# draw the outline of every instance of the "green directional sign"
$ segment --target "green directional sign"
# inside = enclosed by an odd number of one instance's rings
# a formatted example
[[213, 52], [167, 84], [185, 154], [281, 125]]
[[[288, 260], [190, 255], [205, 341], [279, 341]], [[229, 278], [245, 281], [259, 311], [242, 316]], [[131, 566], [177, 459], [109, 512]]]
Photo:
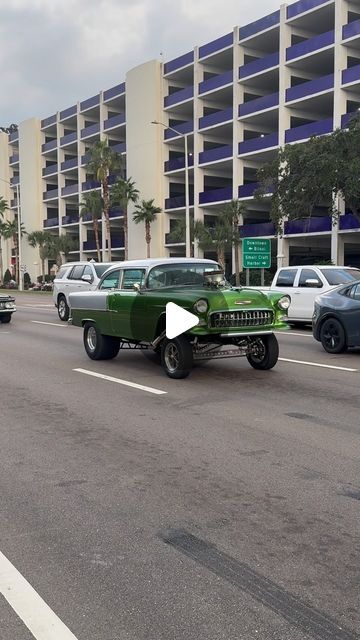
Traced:
[[268, 269], [271, 265], [271, 243], [270, 239], [254, 238], [248, 238], [243, 240], [242, 249], [243, 247], [243, 269], [249, 269], [253, 268], [262, 269]]

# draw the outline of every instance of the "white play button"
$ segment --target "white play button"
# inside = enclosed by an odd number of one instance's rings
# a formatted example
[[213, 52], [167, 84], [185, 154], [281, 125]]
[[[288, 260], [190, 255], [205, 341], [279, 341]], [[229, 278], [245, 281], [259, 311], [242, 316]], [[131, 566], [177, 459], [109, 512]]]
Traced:
[[199, 323], [199, 318], [195, 315], [187, 311], [181, 307], [171, 302], [166, 304], [166, 336], [168, 339], [172, 339], [187, 331]]

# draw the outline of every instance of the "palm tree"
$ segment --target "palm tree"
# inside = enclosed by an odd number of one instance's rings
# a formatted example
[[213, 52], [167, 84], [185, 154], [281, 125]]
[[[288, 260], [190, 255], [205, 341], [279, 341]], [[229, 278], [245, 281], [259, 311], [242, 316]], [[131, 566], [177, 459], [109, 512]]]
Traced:
[[125, 260], [128, 260], [128, 206], [129, 202], [135, 203], [138, 202], [139, 196], [139, 192], [135, 186], [135, 182], [130, 178], [119, 178], [115, 183], [111, 189], [110, 198], [111, 204], [120, 206], [123, 214], [123, 226], [124, 232]]
[[75, 250], [76, 244], [75, 239], [71, 235], [65, 234], [60, 235], [54, 238], [54, 247], [55, 251], [52, 257], [56, 258], [56, 261], [59, 267], [62, 263], [62, 258], [61, 254], [65, 254], [64, 255], [66, 263], [69, 259], [69, 255], [71, 251]]
[[41, 273], [43, 284], [45, 281], [45, 260], [53, 257], [54, 251], [54, 236], [50, 231], [44, 230], [46, 231], [34, 231], [28, 234], [27, 239], [30, 246], [34, 248], [37, 247], [39, 248], [39, 255], [41, 262]]
[[[15, 219], [11, 221], [7, 221], [3, 224], [2, 231], [2, 236], [6, 239], [12, 239], [15, 251], [16, 260], [15, 263], [15, 280], [19, 283], [19, 249], [18, 226], [18, 221]], [[20, 227], [21, 236], [26, 233], [23, 223], [21, 223], [21, 229]]]
[[97, 257], [99, 263], [101, 260], [100, 246], [99, 233], [99, 220], [101, 220], [102, 213], [103, 209], [103, 200], [100, 193], [97, 191], [91, 191], [88, 193], [84, 194], [80, 203], [80, 217], [84, 217], [86, 214], [90, 214], [92, 217], [92, 222], [96, 245]]
[[246, 211], [246, 206], [238, 200], [234, 199], [226, 205], [222, 213], [228, 221], [232, 227], [232, 245], [234, 250], [235, 285], [240, 286], [240, 274], [239, 251], [240, 239], [239, 228], [242, 218]]
[[8, 204], [6, 200], [1, 196], [0, 197], [0, 282], [4, 281], [3, 280], [3, 267], [2, 248], [1, 239], [3, 235], [4, 221], [4, 216], [5, 212], [8, 208]]
[[162, 212], [162, 208], [154, 206], [154, 199], [152, 199], [147, 201], [142, 199], [141, 203], [135, 206], [135, 210], [133, 214], [133, 219], [136, 224], [143, 223], [145, 224], [145, 238], [147, 246], [147, 258], [150, 258], [151, 230], [151, 224], [155, 221], [158, 214]]
[[[185, 244], [186, 238], [186, 221], [184, 217], [178, 219], [175, 224], [172, 230], [169, 234], [171, 241], [175, 243], [181, 243]], [[194, 236], [194, 221], [192, 217], [190, 220], [190, 236], [191, 240], [190, 251], [190, 257], [194, 257], [194, 248], [193, 244]]]
[[110, 204], [109, 193], [109, 174], [115, 175], [121, 169], [122, 161], [120, 154], [119, 154], [109, 147], [106, 141], [97, 141], [91, 148], [89, 152], [90, 159], [86, 166], [87, 173], [94, 176], [101, 184], [103, 203], [103, 209], [105, 221], [106, 237], [109, 261], [111, 261], [111, 231], [109, 213]]
[[225, 252], [227, 247], [231, 246], [233, 238], [233, 231], [232, 226], [227, 218], [224, 216], [219, 215], [213, 227], [206, 226], [202, 221], [196, 221], [194, 227], [194, 236], [199, 242], [200, 247], [204, 250], [215, 249], [217, 255], [217, 259], [221, 266], [225, 269]]

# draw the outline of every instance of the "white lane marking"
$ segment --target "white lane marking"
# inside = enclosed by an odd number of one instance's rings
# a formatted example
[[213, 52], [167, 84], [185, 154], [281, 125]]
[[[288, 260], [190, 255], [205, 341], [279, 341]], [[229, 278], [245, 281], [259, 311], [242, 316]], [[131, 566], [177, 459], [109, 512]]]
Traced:
[[297, 360], [284, 358], [279, 358], [279, 361], [287, 362], [292, 363], [304, 365], [312, 366], [337, 370], [351, 372], [358, 372], [358, 369], [343, 367], [323, 364], [311, 362]]
[[58, 617], [29, 583], [3, 554], [0, 551], [0, 591], [13, 609], [29, 630], [36, 640], [78, 640], [69, 629]]
[[131, 382], [113, 377], [91, 371], [80, 368], [77, 368], [72, 370], [74, 371], [115, 383], [131, 387], [154, 394], [159, 395], [163, 395], [168, 392], [157, 389], [136, 383]]
[[8, 334], [11, 332], [5, 331], [0, 331], [0, 335]]
[[32, 303], [34, 304], [29, 304], [23, 303], [25, 304], [16, 304], [17, 308], [48, 308], [55, 309], [55, 305], [38, 303], [38, 304]]
[[278, 335], [285, 335], [290, 336], [294, 335], [295, 336], [299, 336], [303, 337], [310, 338], [314, 339], [312, 334], [306, 334], [288, 331], [279, 332], [281, 331], [277, 332], [274, 332]]
[[61, 327], [65, 327], [68, 325], [65, 323], [63, 324], [55, 323], [40, 321], [36, 321], [32, 320], [31, 322], [36, 324], [47, 325]]

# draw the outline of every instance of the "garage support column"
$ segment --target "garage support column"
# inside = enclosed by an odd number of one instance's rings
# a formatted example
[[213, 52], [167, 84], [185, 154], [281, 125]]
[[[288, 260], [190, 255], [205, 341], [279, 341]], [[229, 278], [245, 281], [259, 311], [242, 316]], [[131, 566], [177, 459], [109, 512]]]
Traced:
[[289, 265], [289, 240], [279, 236], [277, 240], [277, 268], [281, 268], [281, 267]]

